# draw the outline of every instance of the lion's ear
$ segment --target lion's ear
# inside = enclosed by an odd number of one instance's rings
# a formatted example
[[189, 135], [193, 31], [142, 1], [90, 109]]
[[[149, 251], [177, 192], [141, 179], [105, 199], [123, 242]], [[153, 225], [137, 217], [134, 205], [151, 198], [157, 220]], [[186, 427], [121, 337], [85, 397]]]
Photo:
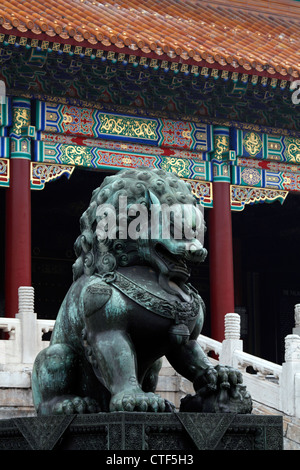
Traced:
[[87, 238], [85, 234], [83, 234], [82, 236], [81, 234], [80, 240], [82, 249], [85, 254], [89, 252], [91, 249], [91, 243]]

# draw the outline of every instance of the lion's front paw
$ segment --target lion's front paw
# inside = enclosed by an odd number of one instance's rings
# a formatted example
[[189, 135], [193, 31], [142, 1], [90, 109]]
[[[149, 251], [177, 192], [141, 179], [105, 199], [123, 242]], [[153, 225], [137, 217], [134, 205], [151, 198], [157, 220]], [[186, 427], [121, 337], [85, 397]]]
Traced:
[[212, 366], [208, 368], [203, 370], [194, 383], [194, 387], [197, 392], [204, 393], [214, 391], [218, 389], [225, 389], [232, 390], [239, 384], [243, 381], [241, 372], [231, 367], [227, 366], [218, 365], [214, 367]]
[[96, 401], [88, 397], [84, 397], [84, 398], [76, 396], [64, 396], [66, 397], [61, 397], [53, 403], [52, 408], [52, 412], [55, 414], [64, 414], [68, 415], [75, 414], [79, 414], [96, 413], [100, 411], [99, 406]]
[[145, 412], [164, 412], [166, 407], [165, 402], [160, 396], [151, 392], [146, 393], [139, 389], [135, 389], [131, 390], [126, 390], [119, 393], [115, 395], [111, 398], [110, 405], [110, 411], [126, 411], [130, 412], [134, 411]]
[[204, 412], [208, 413], [215, 412], [223, 413], [232, 412], [240, 414], [247, 414], [252, 412], [252, 401], [251, 397], [247, 391], [245, 386], [242, 385], [242, 376], [240, 372], [232, 367], [218, 365], [215, 367], [210, 367], [202, 371], [194, 383], [196, 395], [188, 395], [181, 400], [180, 412]]

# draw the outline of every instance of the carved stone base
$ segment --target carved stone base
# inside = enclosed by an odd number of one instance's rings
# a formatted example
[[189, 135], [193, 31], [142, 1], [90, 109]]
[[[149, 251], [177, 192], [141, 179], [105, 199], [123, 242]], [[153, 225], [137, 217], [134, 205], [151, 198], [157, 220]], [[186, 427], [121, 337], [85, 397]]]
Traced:
[[281, 450], [283, 446], [282, 416], [267, 416], [203, 413], [137, 413], [119, 412], [117, 413], [103, 413], [88, 415], [54, 416], [40, 417], [18, 418], [0, 421], [0, 450], [92, 450], [115, 451], [123, 450], [138, 451], [142, 450], [155, 451], [181, 452], [203, 450]]

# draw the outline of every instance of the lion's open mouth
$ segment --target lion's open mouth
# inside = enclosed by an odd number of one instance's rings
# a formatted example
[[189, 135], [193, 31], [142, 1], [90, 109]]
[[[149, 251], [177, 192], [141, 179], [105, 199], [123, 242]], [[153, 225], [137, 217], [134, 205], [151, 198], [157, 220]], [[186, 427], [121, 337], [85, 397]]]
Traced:
[[180, 281], [185, 281], [189, 278], [190, 274], [190, 270], [188, 268], [184, 259], [184, 253], [177, 254], [171, 253], [162, 243], [157, 243], [155, 246], [155, 251], [158, 256], [163, 262], [167, 267], [170, 274], [168, 278], [172, 278], [175, 282], [175, 277]]
[[190, 278], [190, 271], [187, 266], [183, 256], [183, 254], [174, 254], [172, 253], [165, 247], [160, 243], [155, 244], [155, 252], [158, 257], [167, 269], [167, 272], [160, 274], [159, 278], [159, 282], [162, 287], [167, 291], [174, 294], [178, 295], [184, 300], [189, 300], [189, 297], [187, 296], [188, 290], [184, 283]]

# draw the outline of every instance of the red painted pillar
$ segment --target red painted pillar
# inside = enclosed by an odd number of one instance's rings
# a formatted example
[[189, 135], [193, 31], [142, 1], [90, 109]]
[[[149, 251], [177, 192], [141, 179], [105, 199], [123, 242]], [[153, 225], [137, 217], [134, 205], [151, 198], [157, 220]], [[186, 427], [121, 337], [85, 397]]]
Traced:
[[22, 136], [22, 129], [26, 129], [30, 124], [30, 101], [25, 99], [13, 99], [13, 124], [10, 135], [11, 141], [10, 182], [10, 186], [7, 190], [6, 197], [6, 255], [5, 278], [5, 313], [7, 317], [14, 317], [18, 310], [18, 288], [21, 286], [31, 286], [31, 203], [30, 180], [30, 162], [31, 158], [30, 145], [30, 139]]
[[214, 127], [214, 134], [213, 177], [213, 207], [209, 212], [209, 257], [210, 279], [210, 300], [211, 322], [211, 337], [218, 341], [223, 341], [224, 337], [225, 324], [225, 314], [234, 312], [234, 281], [233, 258], [232, 227], [231, 212], [230, 189], [230, 166], [228, 161], [229, 151], [229, 129], [224, 127]]
[[230, 204], [230, 184], [225, 182], [215, 182], [213, 185], [213, 207], [209, 212], [209, 249], [210, 271], [210, 296], [211, 318], [211, 335], [213, 339], [220, 341], [224, 340], [224, 318], [226, 314], [234, 312], [234, 282], [233, 259], [232, 236], [231, 211]]

